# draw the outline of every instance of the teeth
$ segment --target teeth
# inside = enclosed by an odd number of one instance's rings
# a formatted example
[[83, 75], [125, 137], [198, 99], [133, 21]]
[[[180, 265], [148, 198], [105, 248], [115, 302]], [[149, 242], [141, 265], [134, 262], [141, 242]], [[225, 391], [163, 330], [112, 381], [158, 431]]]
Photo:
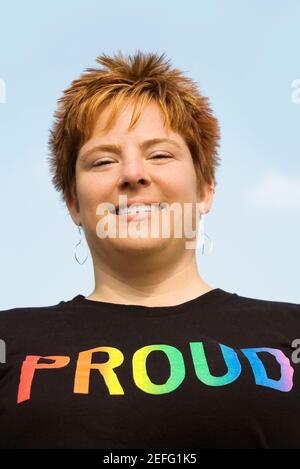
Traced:
[[130, 207], [124, 207], [117, 210], [117, 213], [121, 215], [126, 214], [134, 214], [152, 211], [156, 211], [160, 209], [160, 204], [155, 204], [157, 205], [151, 204], [153, 205], [134, 205]]

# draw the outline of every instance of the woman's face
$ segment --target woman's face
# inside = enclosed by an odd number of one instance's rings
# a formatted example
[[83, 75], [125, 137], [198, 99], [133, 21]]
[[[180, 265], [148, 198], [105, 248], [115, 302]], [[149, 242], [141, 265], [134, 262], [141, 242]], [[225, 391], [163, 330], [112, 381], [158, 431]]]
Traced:
[[[151, 102], [144, 110], [134, 127], [129, 132], [128, 129], [133, 109], [132, 103], [128, 103], [120, 110], [115, 122], [109, 131], [102, 132], [110, 111], [109, 106], [98, 116], [91, 138], [80, 148], [76, 164], [76, 188], [78, 207], [72, 202], [67, 202], [70, 213], [75, 223], [82, 224], [92, 255], [96, 254], [107, 259], [119, 252], [136, 254], [168, 249], [176, 255], [177, 251], [185, 248], [185, 237], [180, 213], [169, 211], [165, 212], [161, 211], [148, 214], [143, 220], [129, 220], [113, 213], [105, 212], [106, 221], [115, 222], [120, 229], [120, 224], [130, 224], [134, 229], [144, 233], [143, 237], [132, 237], [128, 234], [124, 237], [117, 236], [99, 237], [99, 221], [104, 215], [96, 208], [101, 204], [109, 202], [116, 206], [120, 203], [119, 195], [127, 196], [128, 205], [131, 199], [145, 200], [155, 203], [164, 203], [168, 206], [176, 202], [183, 206], [186, 202], [192, 207], [193, 229], [197, 228], [196, 202], [200, 202], [197, 186], [196, 174], [190, 152], [184, 140], [179, 134], [167, 130], [163, 125], [163, 116], [157, 103]], [[201, 211], [208, 211], [213, 193], [211, 188], [207, 185], [205, 199], [202, 199]], [[153, 139], [170, 139], [174, 143], [165, 141], [142, 147], [143, 142]], [[159, 236], [151, 237], [151, 223], [159, 223]], [[169, 225], [170, 236], [162, 237], [162, 223]], [[100, 145], [117, 145], [120, 149], [99, 149]], [[174, 238], [175, 226], [181, 227], [182, 236]]]

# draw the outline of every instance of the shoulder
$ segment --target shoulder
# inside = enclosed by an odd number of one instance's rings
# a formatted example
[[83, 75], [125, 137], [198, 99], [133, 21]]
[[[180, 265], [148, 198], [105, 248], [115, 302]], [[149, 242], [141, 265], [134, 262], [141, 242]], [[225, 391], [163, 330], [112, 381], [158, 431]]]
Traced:
[[287, 308], [291, 309], [300, 310], [300, 303], [276, 300], [267, 299], [263, 299], [255, 297], [246, 296], [238, 294], [235, 294], [236, 297], [240, 302], [242, 304], [253, 306], [257, 305], [268, 308]]
[[2, 310], [0, 310], [0, 326], [7, 322], [18, 321], [18, 320], [34, 318], [35, 317], [45, 315], [49, 312], [53, 312], [54, 311], [62, 308], [66, 304], [63, 300], [58, 303], [53, 305], [45, 306], [36, 306], [22, 307], [18, 307]]
[[246, 296], [235, 294], [235, 304], [237, 308], [241, 311], [246, 311], [251, 314], [251, 311], [254, 315], [257, 312], [261, 314], [270, 315], [271, 317], [292, 318], [298, 321], [300, 320], [300, 304], [292, 302], [284, 301], [277, 301]]

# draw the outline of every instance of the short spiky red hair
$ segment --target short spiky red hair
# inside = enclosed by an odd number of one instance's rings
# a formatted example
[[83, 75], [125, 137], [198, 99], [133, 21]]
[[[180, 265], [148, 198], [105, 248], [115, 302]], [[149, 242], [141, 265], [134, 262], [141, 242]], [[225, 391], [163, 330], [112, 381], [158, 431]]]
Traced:
[[154, 53], [143, 53], [138, 50], [134, 55], [125, 57], [121, 51], [111, 57], [105, 54], [97, 57], [96, 62], [104, 66], [104, 68], [89, 68], [65, 90], [63, 95], [58, 101], [58, 108], [54, 115], [55, 121], [50, 131], [49, 144], [50, 154], [49, 161], [54, 187], [61, 193], [62, 201], [71, 200], [76, 193], [75, 169], [77, 156], [82, 145], [90, 138], [96, 117], [106, 105], [112, 104], [112, 111], [107, 121], [106, 130], [112, 125], [119, 109], [124, 100], [130, 98], [135, 104], [129, 130], [133, 127], [139, 118], [142, 110], [152, 100], [160, 106], [164, 116], [164, 124], [183, 137], [191, 152], [201, 195], [204, 182], [216, 185], [215, 171], [220, 162], [218, 151], [220, 135], [218, 121], [213, 115], [207, 98], [201, 95], [195, 82], [183, 75], [182, 71], [176, 68], [171, 68], [164, 54], [160, 56]]

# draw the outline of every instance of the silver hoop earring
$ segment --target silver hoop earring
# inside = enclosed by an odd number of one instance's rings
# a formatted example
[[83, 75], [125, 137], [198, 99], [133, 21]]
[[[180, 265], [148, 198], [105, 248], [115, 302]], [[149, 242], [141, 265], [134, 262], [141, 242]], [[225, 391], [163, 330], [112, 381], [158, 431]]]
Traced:
[[[77, 243], [75, 247], [74, 254], [76, 260], [78, 264], [83, 265], [86, 261], [88, 257], [88, 254], [86, 254], [86, 256], [83, 261], [80, 261], [78, 257], [78, 255], [80, 252], [80, 250], [83, 250], [84, 253], [84, 249], [82, 243], [82, 237], [80, 225], [76, 225], [78, 226], [79, 234], [80, 238], [78, 243]], [[80, 258], [80, 255], [79, 256]]]
[[[201, 249], [201, 254], [203, 255], [207, 255], [211, 253], [213, 249], [213, 242], [211, 238], [205, 233], [204, 226], [204, 214], [200, 213], [200, 219], [199, 224], [200, 222], [200, 227], [198, 239], [197, 244], [197, 249]], [[206, 238], [208, 241], [208, 245], [207, 247]]]

